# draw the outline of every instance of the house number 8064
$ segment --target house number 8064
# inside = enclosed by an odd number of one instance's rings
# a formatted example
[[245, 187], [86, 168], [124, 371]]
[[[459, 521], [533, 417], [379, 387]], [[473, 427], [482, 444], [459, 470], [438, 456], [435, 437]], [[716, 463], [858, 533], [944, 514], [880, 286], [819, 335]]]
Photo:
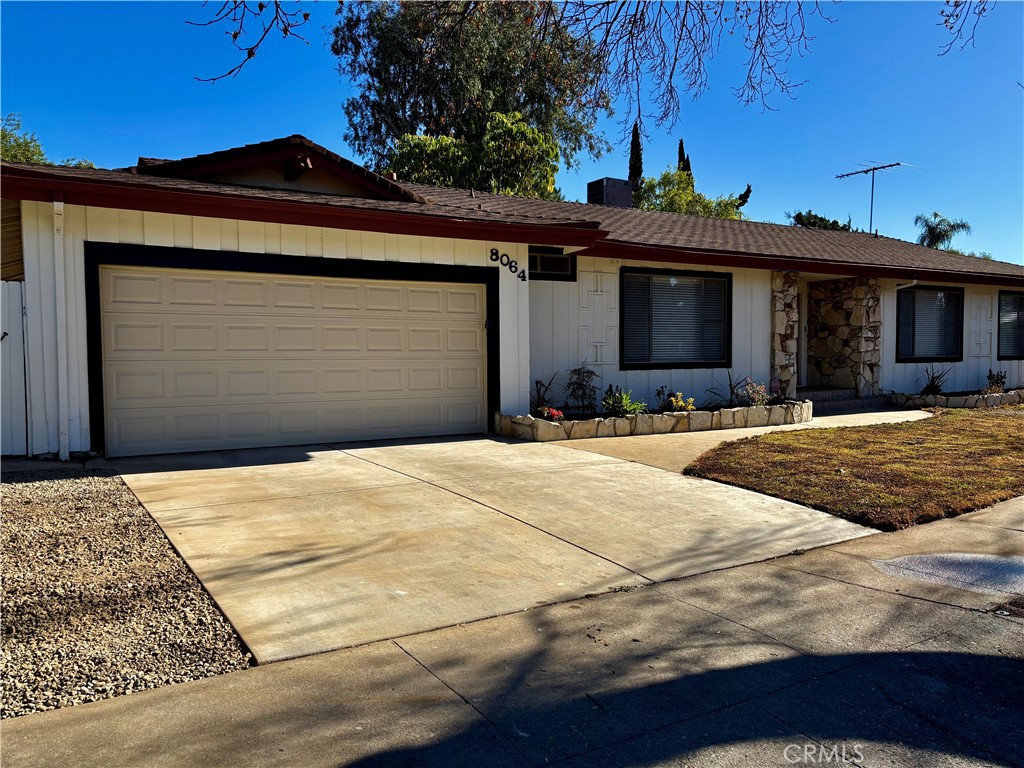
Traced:
[[517, 275], [520, 280], [526, 282], [527, 280], [527, 274], [525, 269], [520, 269], [517, 261], [512, 259], [508, 254], [501, 253], [496, 249], [492, 248], [490, 251], [490, 260], [494, 262], [499, 262], [502, 266], [507, 267], [512, 274]]

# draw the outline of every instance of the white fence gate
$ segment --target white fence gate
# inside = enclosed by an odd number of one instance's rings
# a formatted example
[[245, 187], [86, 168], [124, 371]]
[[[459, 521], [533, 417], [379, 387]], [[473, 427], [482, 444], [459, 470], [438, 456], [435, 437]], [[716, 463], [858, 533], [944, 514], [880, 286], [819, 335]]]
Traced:
[[27, 427], [25, 353], [23, 316], [24, 296], [22, 282], [1, 282], [0, 313], [2, 340], [0, 344], [0, 455], [25, 455], [27, 451]]

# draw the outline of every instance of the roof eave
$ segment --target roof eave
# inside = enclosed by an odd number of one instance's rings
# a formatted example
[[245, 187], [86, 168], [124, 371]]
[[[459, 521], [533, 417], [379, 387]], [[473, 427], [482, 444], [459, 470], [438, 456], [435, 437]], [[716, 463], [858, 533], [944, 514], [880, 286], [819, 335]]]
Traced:
[[609, 234], [591, 221], [576, 225], [487, 221], [425, 213], [368, 210], [361, 208], [234, 195], [229, 192], [207, 192], [171, 189], [135, 183], [130, 185], [104, 180], [58, 177], [32, 169], [3, 167], [3, 197], [46, 202], [60, 200], [68, 204], [130, 210], [147, 210], [165, 213], [379, 232], [383, 233], [587, 247]]
[[1024, 286], [1024, 274], [1019, 276], [994, 273], [939, 270], [908, 266], [855, 264], [847, 262], [818, 259], [786, 257], [770, 254], [705, 249], [661, 247], [603, 239], [581, 253], [582, 255], [631, 261], [662, 261], [676, 263], [695, 263], [785, 271], [818, 272], [829, 274], [928, 281], [942, 281], [969, 284], [980, 284], [1000, 286]]

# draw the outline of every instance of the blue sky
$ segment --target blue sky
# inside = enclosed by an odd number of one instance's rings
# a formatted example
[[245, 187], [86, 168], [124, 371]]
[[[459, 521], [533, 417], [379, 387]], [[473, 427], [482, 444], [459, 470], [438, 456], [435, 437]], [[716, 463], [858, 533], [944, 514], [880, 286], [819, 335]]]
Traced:
[[[684, 137], [700, 191], [710, 195], [735, 193], [752, 183], [754, 192], [745, 212], [756, 221], [786, 222], [785, 212], [808, 209], [867, 228], [870, 180], [866, 175], [837, 181], [835, 175], [874, 163], [903, 162], [913, 166], [877, 175], [874, 225], [882, 235], [914, 240], [913, 216], [934, 211], [970, 222], [974, 234], [957, 238], [953, 245], [1019, 263], [1024, 262], [1024, 90], [1016, 83], [1024, 81], [1024, 3], [1000, 2], [978, 28], [976, 47], [937, 56], [946, 35], [938, 24], [940, 3], [846, 3], [826, 7], [835, 24], [814, 20], [812, 54], [791, 62], [792, 79], [808, 81], [791, 98], [775, 98], [773, 112], [738, 104], [729, 89], [742, 78], [740, 51], [725, 49], [711, 62], [711, 89], [697, 101], [684, 99], [680, 123], [660, 130], [651, 124], [643, 156], [648, 176], [674, 163], [678, 138]], [[237, 78], [212, 84], [197, 82], [193, 77], [220, 73], [236, 61], [224, 30], [189, 27], [185, 21], [204, 19], [218, 3], [164, 3], [0, 2], [0, 110], [21, 113], [25, 127], [35, 131], [50, 157], [84, 156], [103, 168], [129, 165], [140, 155], [180, 157], [298, 133], [358, 161], [344, 142], [345, 121], [341, 105], [350, 92], [327, 48], [327, 30], [333, 23], [334, 3], [310, 4], [309, 45], [274, 39]], [[608, 156], [559, 173], [558, 183], [568, 199], [585, 199], [586, 181], [603, 176], [626, 176], [628, 144], [615, 117], [603, 126], [616, 149]]]

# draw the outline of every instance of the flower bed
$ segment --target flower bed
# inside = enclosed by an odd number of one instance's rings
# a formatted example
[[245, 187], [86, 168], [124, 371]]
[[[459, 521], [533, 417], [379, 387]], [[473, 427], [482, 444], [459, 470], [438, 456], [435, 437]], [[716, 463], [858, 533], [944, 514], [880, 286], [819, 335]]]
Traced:
[[935, 395], [918, 395], [898, 393], [893, 393], [893, 402], [897, 407], [916, 408], [941, 407], [946, 408], [975, 408], [996, 407], [1002, 405], [1015, 405], [1024, 402], [1024, 389], [1017, 389], [998, 394]]
[[509, 416], [496, 413], [494, 417], [494, 431], [502, 436], [534, 441], [555, 441], [573, 439], [693, 432], [710, 430], [803, 423], [812, 420], [813, 405], [811, 401], [781, 403], [777, 405], [725, 408], [715, 411], [696, 411], [647, 414], [580, 420], [550, 421], [529, 416]]

